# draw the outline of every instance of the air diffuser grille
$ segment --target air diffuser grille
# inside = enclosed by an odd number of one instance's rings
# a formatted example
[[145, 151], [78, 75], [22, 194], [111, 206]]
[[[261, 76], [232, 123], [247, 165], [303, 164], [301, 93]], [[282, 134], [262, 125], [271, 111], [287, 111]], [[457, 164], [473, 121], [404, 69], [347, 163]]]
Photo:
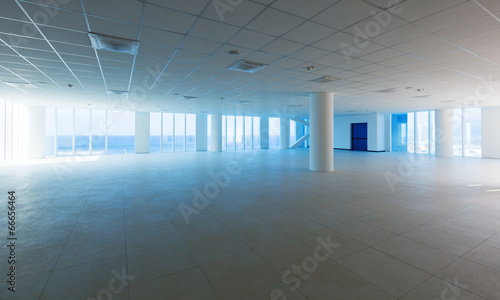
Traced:
[[227, 68], [228, 70], [232, 70], [244, 72], [249, 73], [253, 73], [266, 67], [267, 65], [259, 63], [247, 61], [240, 60], [238, 61]]
[[126, 39], [93, 33], [88, 33], [89, 37], [92, 43], [92, 47], [98, 50], [104, 50], [122, 53], [127, 53], [133, 55], [137, 55], [140, 44], [140, 42]]

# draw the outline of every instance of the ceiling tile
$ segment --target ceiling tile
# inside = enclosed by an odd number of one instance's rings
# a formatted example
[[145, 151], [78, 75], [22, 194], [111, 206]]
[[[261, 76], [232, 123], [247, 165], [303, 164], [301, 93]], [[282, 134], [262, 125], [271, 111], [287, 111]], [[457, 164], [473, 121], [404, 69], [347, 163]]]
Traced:
[[133, 0], [107, 0], [105, 1], [84, 1], [84, 3], [87, 14], [101, 17], [115, 20], [137, 24], [141, 23], [142, 10], [144, 3]]
[[213, 1], [211, 6], [210, 4], [207, 9], [202, 16], [209, 19], [228, 24], [241, 27], [245, 26], [247, 24], [266, 8], [263, 5], [248, 1], [242, 1], [236, 2], [234, 6], [231, 6], [231, 0], [228, 4], [229, 9], [221, 8], [218, 4], [217, 6], [217, 1]]
[[470, 0], [448, 0], [444, 1], [426, 0], [421, 0], [417, 1], [407, 1], [403, 2], [398, 15], [404, 19], [411, 22], [427, 17], [465, 2]]
[[244, 29], [241, 31], [228, 42], [233, 45], [240, 46], [252, 49], [259, 49], [264, 46], [271, 42], [275, 37], [268, 35]]
[[339, 0], [310, 0], [306, 1], [298, 0], [278, 0], [271, 6], [273, 7], [287, 12], [301, 17], [307, 19], [312, 17], [321, 12], [338, 1]]
[[300, 49], [304, 47], [304, 45], [286, 40], [281, 38], [278, 38], [260, 50], [274, 54], [283, 55], [287, 55]]
[[202, 53], [211, 54], [215, 52], [216, 50], [222, 46], [222, 43], [220, 43], [203, 39], [188, 36], [180, 46], [181, 50], [182, 49], [199, 52]]
[[280, 36], [285, 33], [292, 29], [304, 21], [304, 19], [285, 13], [279, 11], [271, 8], [267, 9], [246, 27], [251, 29], [268, 34], [276, 36]]
[[307, 21], [284, 35], [283, 34], [283, 38], [296, 42], [305, 44], [309, 45], [335, 33], [337, 31], [331, 28], [308, 21]]
[[88, 17], [91, 30], [91, 32], [123, 38], [132, 40], [136, 40], [138, 36], [139, 29], [139, 25], [128, 24], [120, 22], [112, 21], [100, 18], [92, 17], [90, 16]]
[[169, 31], [184, 34], [186, 34], [192, 26], [196, 20], [196, 17], [191, 15], [152, 5], [146, 4], [146, 7], [143, 25]]
[[191, 36], [208, 39], [213, 41], [220, 42], [225, 42], [238, 32], [238, 27], [233, 26], [205, 19], [199, 19], [199, 20], [194, 27], [190, 33], [190, 37]]
[[359, 0], [341, 0], [333, 6], [326, 10], [322, 13], [312, 19], [317, 22], [331, 27], [339, 30], [350, 26], [362, 20], [367, 18], [372, 17], [371, 12], [376, 12], [381, 10], [375, 6], [366, 3]]
[[185, 35], [157, 29], [148, 27], [143, 27], [141, 33], [140, 43], [146, 43], [164, 47], [177, 48], [184, 39]]

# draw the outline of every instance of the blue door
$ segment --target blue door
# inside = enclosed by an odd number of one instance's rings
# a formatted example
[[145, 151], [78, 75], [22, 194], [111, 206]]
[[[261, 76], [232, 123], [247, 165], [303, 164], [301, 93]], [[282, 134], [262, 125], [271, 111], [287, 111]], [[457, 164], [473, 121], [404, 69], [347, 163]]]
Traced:
[[367, 123], [353, 123], [352, 125], [351, 123], [352, 143], [352, 150], [361, 151], [367, 151]]

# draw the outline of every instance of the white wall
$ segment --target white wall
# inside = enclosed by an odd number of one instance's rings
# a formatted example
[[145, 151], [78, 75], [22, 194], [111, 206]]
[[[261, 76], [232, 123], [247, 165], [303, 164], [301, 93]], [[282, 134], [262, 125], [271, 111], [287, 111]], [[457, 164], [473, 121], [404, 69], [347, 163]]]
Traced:
[[482, 108], [482, 157], [489, 158], [500, 158], [500, 107], [490, 107], [486, 108]]
[[351, 123], [368, 123], [368, 151], [385, 151], [385, 116], [381, 114], [371, 113], [371, 114], [351, 116], [334, 116], [334, 147], [337, 149], [351, 149]]
[[135, 112], [135, 153], [150, 153], [150, 112]]

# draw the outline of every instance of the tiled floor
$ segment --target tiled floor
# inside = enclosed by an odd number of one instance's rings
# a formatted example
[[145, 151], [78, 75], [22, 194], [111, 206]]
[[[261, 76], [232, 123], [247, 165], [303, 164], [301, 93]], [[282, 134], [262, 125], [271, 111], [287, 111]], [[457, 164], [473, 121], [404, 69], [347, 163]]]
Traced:
[[[94, 157], [81, 160], [50, 159], [27, 165], [4, 165], [0, 167], [0, 191], [7, 202], [6, 191], [14, 189], [17, 194], [17, 292], [14, 296], [6, 290], [5, 278], [0, 279], [0, 298], [31, 299], [230, 299], [363, 299], [500, 299], [500, 160], [461, 158], [447, 159], [391, 153], [368, 153], [335, 151], [336, 172], [331, 174], [308, 172], [308, 150], [245, 151], [221, 153], [182, 153]], [[6, 242], [6, 205], [0, 205], [0, 234], [2, 245]], [[0, 253], [0, 274], [7, 272], [6, 247]]]

